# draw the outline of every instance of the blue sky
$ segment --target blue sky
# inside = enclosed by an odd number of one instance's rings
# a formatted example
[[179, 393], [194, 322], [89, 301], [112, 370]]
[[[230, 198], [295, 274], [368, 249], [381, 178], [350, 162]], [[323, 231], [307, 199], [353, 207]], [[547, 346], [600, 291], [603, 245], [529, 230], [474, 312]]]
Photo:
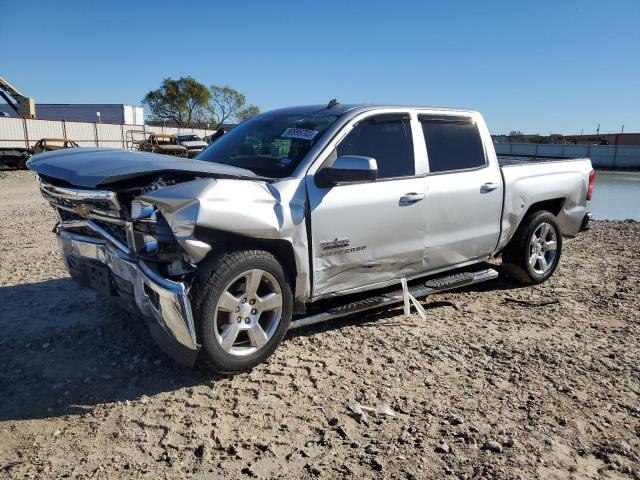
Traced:
[[470, 1], [268, 1], [182, 2], [91, 1], [41, 2], [25, 0], [0, 0], [0, 74], [29, 96], [43, 103], [139, 103], [148, 90], [158, 87], [163, 78], [189, 75], [206, 84], [231, 85], [264, 110], [290, 105], [326, 102], [334, 97], [345, 103], [395, 103], [480, 109], [493, 133], [507, 133], [513, 129], [542, 134], [592, 132], [600, 122], [602, 131], [640, 131], [640, 0], [593, 1], [589, 0]]

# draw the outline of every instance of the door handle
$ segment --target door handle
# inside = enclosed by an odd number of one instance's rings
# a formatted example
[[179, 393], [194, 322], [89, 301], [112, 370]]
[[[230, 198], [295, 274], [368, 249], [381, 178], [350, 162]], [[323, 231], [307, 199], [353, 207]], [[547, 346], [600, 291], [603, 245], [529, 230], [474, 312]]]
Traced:
[[422, 193], [410, 192], [400, 197], [400, 204], [403, 205], [412, 204], [420, 201], [424, 199], [426, 194]]
[[500, 184], [495, 182], [487, 182], [481, 186], [481, 192], [489, 192], [499, 188]]

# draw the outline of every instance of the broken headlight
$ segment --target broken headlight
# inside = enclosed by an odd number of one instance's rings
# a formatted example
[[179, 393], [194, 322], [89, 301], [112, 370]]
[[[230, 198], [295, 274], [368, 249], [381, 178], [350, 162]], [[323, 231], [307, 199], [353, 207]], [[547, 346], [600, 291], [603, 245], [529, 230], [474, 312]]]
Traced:
[[181, 253], [172, 230], [166, 220], [154, 205], [138, 200], [133, 200], [131, 204], [131, 216], [133, 227], [133, 245], [134, 249], [138, 254], [154, 260], [163, 261], [172, 261], [181, 258]]

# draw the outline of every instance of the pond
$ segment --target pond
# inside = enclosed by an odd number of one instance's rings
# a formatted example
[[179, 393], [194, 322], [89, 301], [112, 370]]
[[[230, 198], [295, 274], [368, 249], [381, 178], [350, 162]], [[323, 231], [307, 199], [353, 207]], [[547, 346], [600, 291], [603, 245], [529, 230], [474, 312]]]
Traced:
[[630, 172], [596, 171], [596, 178], [594, 192], [591, 205], [591, 209], [594, 219], [622, 220], [627, 219], [632, 219], [640, 221], [640, 172]]

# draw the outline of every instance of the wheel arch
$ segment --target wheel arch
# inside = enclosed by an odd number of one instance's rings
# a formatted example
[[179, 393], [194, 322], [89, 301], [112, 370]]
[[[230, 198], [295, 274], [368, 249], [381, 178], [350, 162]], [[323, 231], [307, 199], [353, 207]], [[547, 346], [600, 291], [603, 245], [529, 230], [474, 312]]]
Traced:
[[557, 217], [561, 211], [564, 204], [567, 199], [563, 197], [559, 197], [540, 201], [531, 204], [523, 216], [523, 219], [532, 213], [543, 210], [548, 211]]
[[[206, 264], [225, 250], [247, 250], [254, 249], [267, 251], [276, 257], [281, 264], [291, 285], [292, 292], [296, 292], [296, 284], [298, 277], [298, 268], [296, 264], [294, 249], [292, 243], [284, 239], [268, 239], [258, 238], [197, 226], [193, 236], [212, 245], [212, 249], [207, 256], [200, 264], [206, 269]], [[301, 308], [298, 301], [294, 295], [294, 312]]]
[[498, 247], [494, 255], [499, 255], [509, 244], [518, 230], [522, 225], [523, 221], [531, 215], [539, 211], [547, 211], [554, 215], [557, 219], [561, 212], [567, 200], [567, 197], [557, 197], [536, 201], [529, 205], [527, 209], [517, 213], [513, 212], [504, 216], [501, 237]]

